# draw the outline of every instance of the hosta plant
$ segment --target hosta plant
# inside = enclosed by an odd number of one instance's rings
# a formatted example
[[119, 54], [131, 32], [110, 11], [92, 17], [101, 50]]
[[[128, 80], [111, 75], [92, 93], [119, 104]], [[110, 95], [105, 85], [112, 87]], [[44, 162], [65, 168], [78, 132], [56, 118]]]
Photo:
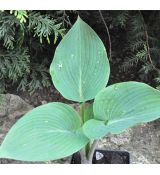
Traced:
[[[122, 132], [126, 129], [142, 122], [148, 122], [159, 118], [160, 114], [160, 92], [146, 84], [132, 81], [119, 83], [106, 87], [109, 78], [110, 70], [109, 62], [107, 56], [106, 50], [101, 40], [88, 24], [87, 25], [79, 16], [76, 22], [57, 47], [54, 57], [50, 67], [50, 72], [54, 86], [62, 95], [66, 99], [79, 103], [80, 109], [78, 112], [69, 105], [58, 102], [49, 103], [35, 108], [19, 120], [9, 131], [0, 147], [0, 158], [6, 158], [27, 161], [46, 161], [60, 159], [69, 156], [80, 150], [82, 163], [91, 163], [95, 147], [97, 140], [110, 133], [113, 134], [117, 134]], [[93, 103], [90, 102], [94, 99]]]

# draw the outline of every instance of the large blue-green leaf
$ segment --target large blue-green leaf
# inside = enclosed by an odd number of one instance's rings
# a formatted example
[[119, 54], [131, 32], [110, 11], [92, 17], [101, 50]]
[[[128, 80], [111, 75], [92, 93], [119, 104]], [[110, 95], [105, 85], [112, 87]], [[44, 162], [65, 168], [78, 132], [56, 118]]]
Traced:
[[79, 17], [76, 22], [70, 30], [65, 36], [60, 43], [56, 49], [53, 61], [50, 67], [50, 72], [54, 84], [57, 89], [65, 98], [73, 101], [82, 102], [93, 99], [98, 92], [105, 87], [108, 81], [110, 70], [109, 64], [107, 56], [106, 50], [101, 40], [91, 27], [87, 24]]
[[125, 82], [123, 83], [118, 83], [110, 86], [98, 93], [95, 99], [93, 106], [94, 115], [94, 119], [90, 120], [86, 122], [83, 128], [86, 135], [90, 138], [99, 138], [104, 136], [108, 133], [116, 134], [121, 132], [130, 127], [140, 123], [147, 122], [160, 118], [160, 92], [146, 84], [137, 82]]
[[58, 103], [54, 102], [56, 103], [51, 103], [38, 107], [34, 109], [19, 120], [11, 129], [4, 140], [0, 148], [0, 158], [8, 158], [20, 160], [31, 161], [42, 161], [53, 160], [65, 157], [70, 155], [78, 151], [88, 143], [88, 139], [83, 134], [81, 128], [81, 121], [79, 116], [77, 112], [73, 108], [68, 105], [62, 103]]

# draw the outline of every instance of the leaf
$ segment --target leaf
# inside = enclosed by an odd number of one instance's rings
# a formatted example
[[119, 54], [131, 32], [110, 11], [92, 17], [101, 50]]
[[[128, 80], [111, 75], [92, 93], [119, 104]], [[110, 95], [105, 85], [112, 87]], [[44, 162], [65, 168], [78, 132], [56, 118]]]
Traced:
[[98, 139], [106, 135], [108, 131], [106, 125], [105, 126], [104, 121], [102, 121], [94, 119], [91, 119], [87, 121], [83, 126], [83, 131], [86, 136], [91, 139]]
[[81, 128], [81, 121], [79, 116], [77, 112], [73, 108], [66, 104], [60, 103], [54, 102], [56, 103], [50, 103], [36, 108], [29, 112], [14, 125], [9, 132], [3, 142], [0, 148], [0, 158], [7, 158], [28, 161], [43, 161], [54, 160], [62, 158], [71, 155], [79, 150], [87, 144], [89, 140], [83, 135]]
[[118, 83], [110, 86], [99, 92], [96, 97], [93, 105], [94, 119], [88, 121], [84, 124], [83, 128], [85, 135], [89, 138], [99, 138], [104, 136], [109, 133], [116, 134], [123, 132], [126, 129], [140, 123], [145, 122], [149, 122], [156, 119], [160, 118], [160, 92], [146, 84], [137, 82], [126, 82], [122, 83]]
[[65, 98], [73, 101], [82, 102], [93, 99], [99, 91], [105, 87], [108, 81], [110, 70], [109, 64], [107, 56], [106, 50], [101, 40], [93, 30], [90, 26], [88, 26], [79, 16], [77, 20], [70, 30], [64, 37], [56, 49], [53, 61], [50, 67], [50, 73], [52, 77], [52, 80], [56, 88]]

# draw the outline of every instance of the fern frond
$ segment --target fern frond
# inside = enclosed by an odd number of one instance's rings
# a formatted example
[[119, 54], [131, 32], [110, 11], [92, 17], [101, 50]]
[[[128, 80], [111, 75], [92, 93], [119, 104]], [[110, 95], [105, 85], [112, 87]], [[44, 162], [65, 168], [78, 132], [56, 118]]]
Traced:
[[148, 51], [144, 49], [143, 49], [139, 51], [138, 51], [135, 56], [137, 57], [137, 59], [141, 60], [139, 61], [143, 61], [147, 60], [148, 56]]
[[121, 11], [117, 11], [116, 14], [116, 15], [113, 19], [113, 25], [116, 26], [121, 26], [119, 27], [124, 28], [126, 25], [127, 21], [129, 18], [129, 12], [127, 10], [123, 11], [125, 10]]
[[151, 64], [147, 63], [145, 63], [139, 71], [139, 73], [144, 73], [142, 74], [148, 75], [150, 71], [153, 71], [153, 68]]
[[14, 82], [15, 82], [21, 77], [23, 77], [23, 75], [30, 72], [30, 62], [29, 58], [28, 51], [25, 47], [23, 50], [16, 50], [9, 52], [5, 52], [2, 54], [0, 54], [0, 78], [4, 78], [12, 80]]
[[134, 52], [138, 50], [138, 49], [143, 47], [145, 43], [145, 41], [141, 39], [140, 40], [136, 40], [133, 42], [134, 41], [130, 42], [132, 41], [129, 42], [129, 46], [132, 52], [133, 51]]
[[29, 24], [28, 26], [29, 30], [33, 30], [34, 32], [34, 36], [38, 36], [40, 39], [41, 44], [43, 42], [43, 38], [46, 38], [48, 42], [49, 43], [50, 43], [50, 39], [49, 39], [52, 34], [54, 34], [55, 38], [54, 42], [56, 42], [59, 35], [62, 36], [63, 36], [65, 30], [61, 28], [61, 23], [57, 24], [56, 25], [56, 20], [52, 19], [49, 15], [42, 15], [38, 12], [33, 12], [29, 14]]
[[13, 12], [16, 17], [20, 22], [21, 23], [25, 22], [23, 23], [25, 23], [27, 18], [28, 18], [27, 11], [25, 10], [10, 10], [10, 14], [13, 14]]
[[[14, 40], [15, 33], [14, 22], [13, 23], [12, 19], [4, 21], [6, 18], [6, 17], [3, 18], [2, 16], [2, 19], [0, 21], [0, 40], [3, 40], [3, 44], [5, 48], [6, 47], [8, 49], [12, 49], [14, 48], [13, 44], [14, 45], [15, 38]], [[8, 18], [10, 18], [9, 15]]]
[[123, 71], [126, 71], [130, 69], [132, 67], [138, 64], [139, 59], [137, 58], [139, 57], [136, 57], [133, 55], [129, 57], [126, 57], [126, 62], [125, 60], [121, 67], [122, 72]]

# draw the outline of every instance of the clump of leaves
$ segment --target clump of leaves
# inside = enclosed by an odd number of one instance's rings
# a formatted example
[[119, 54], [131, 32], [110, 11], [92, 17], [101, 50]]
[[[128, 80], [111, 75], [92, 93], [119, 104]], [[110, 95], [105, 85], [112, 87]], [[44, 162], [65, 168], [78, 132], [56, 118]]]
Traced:
[[27, 11], [25, 10], [12, 10], [11, 9], [10, 14], [14, 13], [14, 15], [15, 15], [17, 19], [19, 19], [22, 24], [24, 22], [25, 24], [27, 17], [28, 19]]
[[45, 48], [50, 44], [56, 44], [59, 38], [63, 37], [65, 33], [65, 29], [62, 25], [62, 23], [54, 14], [57, 11], [53, 11], [53, 15], [50, 11], [50, 13], [39, 11], [14, 10], [12, 11], [0, 11], [0, 81], [2, 82], [0, 85], [0, 89], [4, 92], [7, 86], [11, 84], [11, 83], [17, 85], [17, 89], [24, 90], [28, 90], [32, 92], [37, 89], [41, 89], [43, 87], [48, 87], [51, 83], [49, 74], [47, 61], [50, 60], [48, 52]]
[[[53, 61], [50, 67], [50, 73], [54, 84], [58, 91], [62, 94], [64, 98], [80, 103], [80, 112], [75, 111], [72, 107], [66, 104], [58, 102], [49, 103], [38, 107], [29, 112], [14, 125], [9, 132], [0, 147], [0, 157], [28, 161], [43, 161], [54, 160], [69, 156], [80, 150], [83, 152], [82, 163], [92, 163], [92, 158], [97, 140], [110, 133], [113, 134], [117, 134], [122, 132], [126, 129], [142, 122], [148, 122], [159, 118], [160, 112], [160, 92], [146, 84], [138, 82], [124, 82], [115, 84], [105, 87], [108, 81], [110, 72], [110, 68], [105, 47], [100, 39], [94, 31], [79, 17], [71, 29], [59, 44], [56, 50]], [[86, 106], [86, 102], [94, 99], [94, 102], [88, 107]]]
[[42, 43], [43, 39], [45, 37], [50, 45], [50, 38], [49, 40], [50, 35], [54, 34], [54, 43], [56, 43], [59, 35], [63, 37], [64, 35], [65, 29], [61, 28], [62, 23], [60, 23], [56, 24], [56, 20], [55, 20], [49, 15], [42, 15], [38, 12], [31, 12], [29, 16], [29, 23], [28, 27], [30, 31], [34, 31], [34, 37], [37, 36], [40, 38], [40, 43]]
[[[158, 21], [160, 13], [157, 10], [155, 13], [150, 12], [150, 14], [151, 18], [147, 19], [144, 14], [140, 11], [135, 11], [133, 15], [128, 13], [128, 20], [126, 23], [126, 27], [127, 33], [126, 31], [127, 44], [125, 47], [125, 60], [121, 67], [124, 71], [128, 71], [129, 69], [134, 68], [137, 66], [139, 70], [139, 76], [141, 80], [145, 81], [149, 81], [150, 79], [154, 80], [159, 84], [158, 80], [157, 82], [157, 78], [159, 78], [160, 73], [159, 66], [159, 62], [157, 58], [160, 56], [160, 52], [159, 39], [157, 36], [157, 32], [159, 27], [159, 23]], [[154, 18], [154, 24], [153, 26], [152, 22]]]

